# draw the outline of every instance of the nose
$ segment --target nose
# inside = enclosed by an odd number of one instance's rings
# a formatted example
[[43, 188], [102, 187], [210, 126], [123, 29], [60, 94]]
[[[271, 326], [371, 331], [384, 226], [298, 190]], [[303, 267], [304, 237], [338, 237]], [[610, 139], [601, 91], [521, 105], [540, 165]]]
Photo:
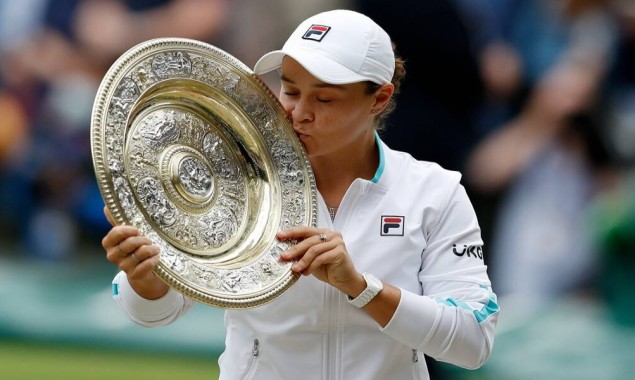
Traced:
[[313, 121], [314, 115], [309, 103], [308, 103], [306, 99], [300, 98], [293, 102], [288, 103], [285, 107], [286, 111], [291, 117], [293, 121], [294, 125], [298, 123], [303, 123]]

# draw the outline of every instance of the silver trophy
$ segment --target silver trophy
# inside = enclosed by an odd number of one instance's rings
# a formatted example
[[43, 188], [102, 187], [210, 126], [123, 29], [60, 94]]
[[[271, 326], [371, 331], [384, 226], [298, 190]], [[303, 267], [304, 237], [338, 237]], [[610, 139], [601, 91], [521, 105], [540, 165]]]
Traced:
[[132, 48], [115, 62], [101, 82], [94, 104], [91, 123], [91, 143], [94, 168], [103, 199], [117, 223], [135, 226], [161, 248], [160, 262], [155, 271], [159, 277], [175, 289], [200, 302], [223, 308], [244, 308], [257, 306], [272, 300], [289, 288], [299, 277], [291, 271], [291, 263], [281, 262], [278, 255], [293, 243], [277, 241], [275, 233], [294, 226], [315, 226], [317, 213], [315, 180], [308, 159], [282, 107], [275, 96], [250, 69], [226, 52], [203, 42], [185, 39], [167, 38], [147, 41]]

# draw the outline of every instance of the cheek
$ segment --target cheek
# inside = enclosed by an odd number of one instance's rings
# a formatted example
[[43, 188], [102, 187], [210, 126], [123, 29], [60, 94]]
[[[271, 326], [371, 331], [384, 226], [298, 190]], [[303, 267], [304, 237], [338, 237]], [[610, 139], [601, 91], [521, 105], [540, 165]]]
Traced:
[[361, 105], [356, 107], [348, 107], [344, 109], [339, 110], [337, 119], [339, 123], [344, 125], [351, 126], [357, 125], [364, 122], [367, 118], [367, 113]]

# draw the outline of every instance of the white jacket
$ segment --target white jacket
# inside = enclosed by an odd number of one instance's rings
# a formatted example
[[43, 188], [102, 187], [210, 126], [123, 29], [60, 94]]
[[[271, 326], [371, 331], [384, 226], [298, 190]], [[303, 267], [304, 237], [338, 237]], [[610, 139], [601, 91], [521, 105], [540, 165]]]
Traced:
[[[480, 229], [472, 206], [460, 182], [460, 174], [444, 170], [436, 164], [414, 160], [410, 155], [391, 150], [378, 139], [380, 146], [380, 166], [372, 181], [358, 179], [353, 182], [342, 201], [335, 220], [331, 222], [326, 205], [320, 195], [318, 202], [318, 226], [340, 231], [358, 271], [372, 273], [383, 281], [401, 289], [401, 300], [393, 317], [383, 329], [364, 312], [349, 304], [344, 294], [311, 276], [304, 277], [274, 301], [255, 309], [225, 311], [226, 348], [219, 360], [222, 379], [330, 379], [429, 379], [423, 354], [467, 368], [481, 367], [491, 353], [499, 308], [484, 266]], [[192, 301], [172, 289], [160, 300], [148, 301], [135, 294], [123, 273], [119, 273], [113, 282], [114, 298], [134, 321], [144, 326], [164, 325], [173, 321], [189, 309]]]

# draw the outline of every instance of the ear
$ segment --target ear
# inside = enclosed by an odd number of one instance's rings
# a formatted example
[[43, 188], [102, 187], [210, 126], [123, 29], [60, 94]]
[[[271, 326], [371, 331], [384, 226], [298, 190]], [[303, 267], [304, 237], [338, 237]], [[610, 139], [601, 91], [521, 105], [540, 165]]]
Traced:
[[394, 85], [391, 83], [382, 85], [374, 94], [373, 97], [374, 97], [374, 101], [371, 112], [376, 115], [382, 112], [392, 97], [394, 93], [395, 89]]

